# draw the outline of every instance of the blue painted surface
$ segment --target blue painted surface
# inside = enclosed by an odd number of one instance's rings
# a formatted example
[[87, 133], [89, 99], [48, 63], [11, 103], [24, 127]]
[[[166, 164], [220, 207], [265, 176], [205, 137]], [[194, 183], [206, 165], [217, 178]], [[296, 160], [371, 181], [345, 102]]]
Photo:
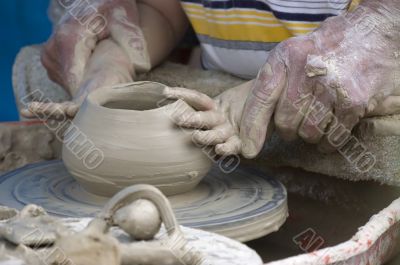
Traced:
[[[180, 224], [188, 227], [214, 231], [223, 228], [241, 227], [244, 225], [269, 216], [273, 212], [281, 212], [286, 213], [287, 201], [287, 190], [279, 181], [253, 168], [242, 166], [227, 174], [223, 173], [217, 163], [202, 182], [209, 191], [208, 196], [196, 199], [189, 204], [174, 207], [175, 214]], [[0, 186], [2, 190], [0, 194], [0, 205], [4, 205], [12, 208], [21, 209], [28, 204], [33, 203], [43, 206], [49, 214], [64, 217], [92, 217], [97, 215], [106, 202], [107, 198], [94, 197], [82, 189], [82, 188], [70, 174], [61, 160], [53, 160], [28, 165], [0, 176]], [[222, 213], [219, 207], [225, 207]], [[265, 231], [269, 230], [266, 223]], [[269, 225], [275, 225], [272, 221]], [[209, 209], [204, 212], [204, 208]]]
[[10, 121], [17, 120], [18, 116], [13, 95], [11, 78], [12, 72], [12, 66], [16, 55], [23, 46], [45, 42], [51, 33], [51, 25], [47, 15], [47, 11], [49, 0], [0, 0], [0, 89], [0, 121]]

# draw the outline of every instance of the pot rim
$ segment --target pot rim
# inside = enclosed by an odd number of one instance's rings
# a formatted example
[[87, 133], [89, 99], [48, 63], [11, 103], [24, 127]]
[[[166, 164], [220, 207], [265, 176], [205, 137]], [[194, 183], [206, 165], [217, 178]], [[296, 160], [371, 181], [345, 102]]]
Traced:
[[[140, 114], [155, 112], [165, 110], [166, 107], [176, 103], [178, 101], [171, 99], [171, 104], [167, 104], [162, 106], [144, 110], [127, 109], [117, 108], [111, 108], [103, 106], [104, 102], [104, 98], [111, 99], [115, 96], [121, 94], [118, 92], [133, 93], [152, 95], [158, 96], [162, 100], [162, 99], [168, 100], [168, 98], [163, 95], [163, 90], [168, 86], [164, 84], [156, 82], [148, 81], [142, 81], [138, 82], [133, 82], [115, 85], [115, 86], [102, 87], [93, 91], [87, 96], [86, 101], [89, 105], [98, 109], [102, 111], [125, 114], [130, 113], [142, 113]], [[150, 86], [155, 85], [154, 87], [144, 87], [146, 86]], [[159, 101], [156, 100], [156, 105]]]

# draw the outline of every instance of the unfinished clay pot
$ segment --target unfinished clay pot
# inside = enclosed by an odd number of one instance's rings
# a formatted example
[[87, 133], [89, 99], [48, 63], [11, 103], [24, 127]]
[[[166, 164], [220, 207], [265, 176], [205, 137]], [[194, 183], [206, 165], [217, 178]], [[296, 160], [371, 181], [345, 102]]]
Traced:
[[211, 166], [211, 161], [203, 151], [192, 143], [190, 131], [179, 128], [175, 125], [171, 117], [171, 111], [177, 108], [191, 108], [182, 101], [172, 101], [165, 99], [162, 93], [165, 86], [161, 84], [152, 82], [139, 82], [99, 89], [89, 95], [64, 135], [63, 160], [68, 170], [87, 191], [102, 196], [111, 196], [125, 187], [137, 184], [147, 184], [154, 185], [168, 195], [183, 193], [193, 189], [201, 180], [209, 170]]

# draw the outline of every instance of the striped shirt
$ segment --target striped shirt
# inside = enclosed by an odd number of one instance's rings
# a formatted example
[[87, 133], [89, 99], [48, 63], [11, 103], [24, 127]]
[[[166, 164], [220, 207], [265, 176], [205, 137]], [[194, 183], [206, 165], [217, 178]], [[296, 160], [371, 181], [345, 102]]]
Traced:
[[202, 63], [205, 68], [220, 70], [246, 78], [254, 78], [266, 60], [270, 50], [274, 48], [276, 44], [291, 37], [309, 33], [318, 27], [328, 17], [335, 16], [347, 11], [351, 5], [361, 0], [332, 0], [182, 0], [182, 4], [201, 43], [202, 49]]

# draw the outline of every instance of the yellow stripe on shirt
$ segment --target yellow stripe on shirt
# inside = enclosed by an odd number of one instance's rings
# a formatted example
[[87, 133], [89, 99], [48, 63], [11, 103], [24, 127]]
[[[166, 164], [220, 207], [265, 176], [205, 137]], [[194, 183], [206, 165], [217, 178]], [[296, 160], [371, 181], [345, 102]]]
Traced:
[[278, 20], [271, 12], [255, 10], [232, 9], [220, 10], [216, 10], [204, 7], [198, 4], [183, 2], [183, 6], [191, 22], [196, 33], [219, 39], [235, 41], [274, 42], [280, 42], [291, 37], [309, 33], [316, 29], [320, 24], [319, 22], [307, 23], [303, 22], [283, 21]]
[[361, 5], [362, 0], [352, 0], [349, 7], [349, 11], [353, 11], [360, 3]]
[[207, 69], [221, 70], [245, 78], [254, 78], [268, 57], [270, 52], [277, 44], [291, 37], [307, 34], [315, 30], [326, 18], [344, 13], [351, 5], [352, 9], [360, 0], [321, 0], [202, 0], [182, 0], [182, 4], [201, 43], [202, 49], [202, 64]]

